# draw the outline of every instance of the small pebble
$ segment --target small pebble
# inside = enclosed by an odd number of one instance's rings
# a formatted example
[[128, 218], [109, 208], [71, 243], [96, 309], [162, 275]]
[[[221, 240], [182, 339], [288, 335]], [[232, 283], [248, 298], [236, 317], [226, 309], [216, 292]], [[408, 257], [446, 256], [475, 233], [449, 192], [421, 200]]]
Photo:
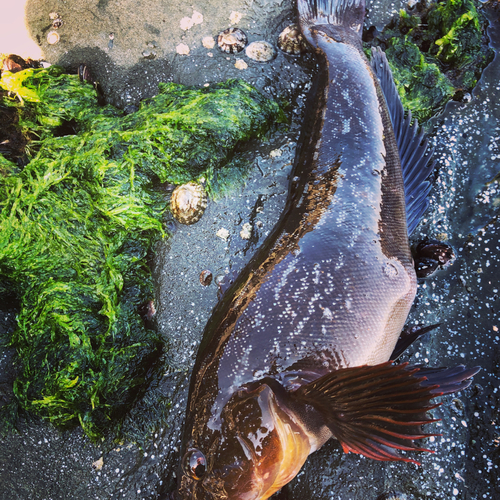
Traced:
[[229, 237], [229, 231], [223, 227], [216, 232], [216, 236], [224, 240], [225, 241], [227, 241]]
[[101, 470], [103, 466], [103, 457], [100, 458], [92, 463], [92, 467], [96, 470]]
[[243, 70], [248, 68], [248, 64], [242, 59], [237, 59], [235, 63], [235, 67], [240, 70]]
[[250, 223], [246, 223], [242, 226], [242, 230], [240, 232], [240, 237], [245, 240], [249, 240], [251, 238], [252, 232], [252, 226]]

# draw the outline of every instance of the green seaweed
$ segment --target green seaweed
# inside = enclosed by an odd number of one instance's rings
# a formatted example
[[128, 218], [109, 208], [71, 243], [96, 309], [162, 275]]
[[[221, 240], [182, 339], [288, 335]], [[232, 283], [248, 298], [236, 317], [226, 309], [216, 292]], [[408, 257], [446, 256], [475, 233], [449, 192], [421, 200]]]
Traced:
[[217, 172], [230, 158], [239, 142], [264, 135], [273, 123], [283, 121], [283, 114], [279, 107], [243, 81], [234, 80], [208, 88], [194, 89], [175, 84], [161, 84], [159, 95], [142, 103], [138, 111], [130, 115], [109, 106], [99, 107], [94, 88], [56, 67], [45, 69], [29, 69], [15, 74], [3, 73], [0, 85], [12, 95], [3, 103], [19, 110], [19, 128], [39, 139], [31, 143], [28, 163], [23, 169], [0, 155], [0, 281], [8, 282], [20, 303], [17, 327], [8, 342], [17, 352], [18, 374], [14, 384], [14, 394], [20, 406], [60, 426], [79, 424], [92, 440], [100, 439], [112, 427], [116, 428], [125, 412], [144, 393], [164, 346], [164, 340], [146, 326], [138, 312], [142, 304], [154, 298], [147, 258], [154, 242], [164, 235], [162, 220], [165, 204], [158, 182], [179, 183]]
[[473, 61], [481, 50], [482, 40], [482, 30], [478, 12], [472, 0], [449, 0], [438, 3], [429, 13], [427, 19], [429, 26], [429, 31], [435, 31], [443, 36], [433, 42], [435, 46], [431, 46], [431, 52], [444, 63], [453, 65], [460, 68]]
[[473, 0], [441, 0], [424, 9], [416, 9], [410, 13], [402, 10], [398, 18], [392, 22], [378, 34], [370, 45], [382, 45], [385, 49], [403, 105], [407, 109], [420, 121], [425, 121], [441, 110], [450, 99], [460, 100], [474, 88], [482, 71], [493, 58], [493, 51], [488, 47], [485, 35], [486, 20], [477, 9]]
[[386, 53], [401, 100], [405, 109], [410, 110], [415, 118], [424, 121], [429, 118], [454, 95], [455, 89], [449, 80], [441, 71], [436, 63], [428, 62], [418, 46], [411, 42], [410, 36], [406, 35], [401, 38], [391, 38]]

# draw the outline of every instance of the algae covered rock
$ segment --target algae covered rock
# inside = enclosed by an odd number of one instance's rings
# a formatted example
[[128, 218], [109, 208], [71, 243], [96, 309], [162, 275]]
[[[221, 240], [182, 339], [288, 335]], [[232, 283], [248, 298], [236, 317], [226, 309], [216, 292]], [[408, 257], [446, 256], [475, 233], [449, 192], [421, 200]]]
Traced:
[[163, 235], [162, 217], [166, 204], [160, 182], [179, 182], [213, 174], [223, 167], [239, 142], [264, 135], [274, 123], [284, 120], [280, 107], [244, 82], [234, 80], [208, 88], [195, 89], [173, 84], [162, 84], [159, 95], [144, 102], [136, 113], [128, 115], [110, 106], [99, 106], [94, 86], [80, 83], [77, 76], [65, 74], [57, 67], [3, 73], [0, 85], [8, 94], [1, 105], [16, 109], [18, 116], [17, 126], [28, 137], [27, 164], [0, 156], [0, 293], [14, 293], [19, 303], [16, 330], [5, 342], [16, 350], [17, 375], [14, 384], [15, 397], [4, 411], [4, 417], [16, 405], [61, 426], [80, 424], [88, 436], [97, 440], [120, 421], [126, 411], [144, 392], [155, 373], [165, 342], [144, 322], [139, 313], [141, 306], [153, 298], [153, 288], [147, 258], [154, 242]]
[[399, 38], [392, 38], [386, 51], [387, 57], [392, 70], [394, 79], [405, 109], [411, 111], [414, 116], [422, 122], [429, 118], [448, 101], [455, 94], [455, 89], [438, 64], [427, 59], [417, 45], [413, 43], [409, 35]]
[[441, 0], [431, 4], [419, 3], [409, 12], [402, 10], [398, 18], [392, 22], [380, 33], [376, 33], [369, 45], [380, 45], [385, 49], [401, 99], [405, 108], [421, 121], [425, 121], [441, 110], [450, 99], [460, 100], [467, 99], [484, 69], [493, 58], [493, 50], [489, 48], [485, 30], [487, 22], [473, 0]]

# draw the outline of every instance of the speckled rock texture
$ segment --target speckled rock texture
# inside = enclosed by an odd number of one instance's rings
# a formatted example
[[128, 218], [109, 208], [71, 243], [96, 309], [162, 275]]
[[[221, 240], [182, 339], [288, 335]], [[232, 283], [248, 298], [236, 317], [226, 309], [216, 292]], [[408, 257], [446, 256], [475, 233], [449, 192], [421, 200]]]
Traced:
[[[238, 1], [228, 4], [213, 0], [192, 4], [181, 2], [134, 2], [127, 0], [82, 0], [78, 2], [28, 0], [26, 12], [32, 36], [40, 42], [47, 61], [75, 70], [84, 61], [101, 83], [110, 102], [125, 107], [155, 93], [158, 82], [167, 80], [199, 86], [231, 77], [245, 78], [270, 96], [290, 102], [292, 123], [288, 131], [275, 134], [267, 143], [253, 143], [242, 157], [252, 163], [251, 174], [244, 184], [220, 199], [210, 200], [202, 220], [191, 226], [182, 226], [167, 216], [171, 237], [158, 244], [152, 263], [157, 288], [156, 304], [158, 329], [168, 342], [162, 375], [124, 422], [125, 434], [142, 436], [139, 440], [94, 446], [77, 430], [61, 432], [38, 420], [22, 422], [18, 433], [0, 438], [0, 500], [55, 499], [164, 499], [174, 486], [190, 372], [207, 319], [218, 298], [218, 283], [224, 275], [226, 282], [245, 265], [268, 234], [284, 207], [309, 82], [316, 72], [312, 54], [296, 57], [278, 52], [276, 58], [265, 64], [250, 60], [244, 53], [230, 55], [204, 45], [202, 41], [233, 25], [244, 29], [250, 41], [265, 40], [275, 45], [282, 28], [296, 21], [293, 0]], [[483, 368], [467, 391], [443, 398], [444, 405], [432, 412], [440, 420], [431, 431], [444, 434], [426, 443], [436, 453], [419, 455], [422, 465], [377, 462], [344, 452], [334, 440], [312, 455], [298, 476], [279, 495], [280, 500], [373, 500], [390, 491], [399, 491], [407, 499], [492, 500], [500, 497], [499, 362], [500, 191], [498, 174], [500, 162], [500, 63], [497, 56], [487, 68], [469, 104], [450, 103], [443, 114], [433, 119], [431, 136], [436, 148], [437, 172], [430, 208], [413, 239], [425, 236], [447, 240], [458, 257], [452, 266], [421, 282], [408, 324], [442, 324], [437, 330], [429, 333], [404, 356], [407, 361], [435, 366], [479, 365]], [[369, 3], [368, 23], [381, 27], [401, 4], [388, 1]], [[11, 357], [8, 351], [0, 357], [0, 397], [8, 395]], [[489, 9], [489, 35], [496, 52], [500, 45], [499, 10]], [[45, 39], [51, 29], [50, 12], [58, 12], [62, 20], [59, 43], [48, 46]], [[200, 285], [200, 272], [209, 269], [215, 278], [209, 286]], [[2, 315], [2, 328], [11, 328], [14, 321], [12, 312]], [[189, 55], [180, 55], [179, 44], [189, 47]]]

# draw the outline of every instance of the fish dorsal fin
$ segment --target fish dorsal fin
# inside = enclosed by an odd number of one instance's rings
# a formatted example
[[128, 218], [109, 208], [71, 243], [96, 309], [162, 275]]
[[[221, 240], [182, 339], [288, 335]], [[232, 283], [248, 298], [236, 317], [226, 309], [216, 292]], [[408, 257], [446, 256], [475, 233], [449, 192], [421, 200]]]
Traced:
[[322, 416], [335, 438], [340, 441], [345, 452], [351, 451], [377, 460], [390, 461], [402, 461], [419, 463], [412, 459], [401, 455], [395, 450], [431, 451], [416, 445], [411, 441], [435, 435], [423, 433], [420, 426], [435, 421], [426, 415], [427, 411], [440, 405], [429, 403], [431, 399], [444, 393], [450, 393], [467, 387], [470, 383], [469, 378], [477, 372], [478, 368], [468, 369], [462, 366], [450, 369], [444, 368], [429, 370], [410, 366], [406, 363], [397, 365], [388, 362], [373, 366], [364, 366], [339, 369], [302, 386], [290, 395], [303, 404], [312, 405]]
[[412, 116], [410, 111], [406, 116], [396, 87], [393, 80], [392, 73], [385, 54], [379, 47], [372, 49], [371, 66], [379, 81], [386, 100], [392, 123], [399, 152], [404, 182], [408, 232], [409, 236], [416, 227], [429, 204], [427, 197], [431, 188], [431, 183], [427, 180], [434, 168], [435, 163], [432, 159], [433, 150], [428, 151], [428, 142], [422, 129], [419, 130], [418, 122], [416, 118], [411, 126]]

